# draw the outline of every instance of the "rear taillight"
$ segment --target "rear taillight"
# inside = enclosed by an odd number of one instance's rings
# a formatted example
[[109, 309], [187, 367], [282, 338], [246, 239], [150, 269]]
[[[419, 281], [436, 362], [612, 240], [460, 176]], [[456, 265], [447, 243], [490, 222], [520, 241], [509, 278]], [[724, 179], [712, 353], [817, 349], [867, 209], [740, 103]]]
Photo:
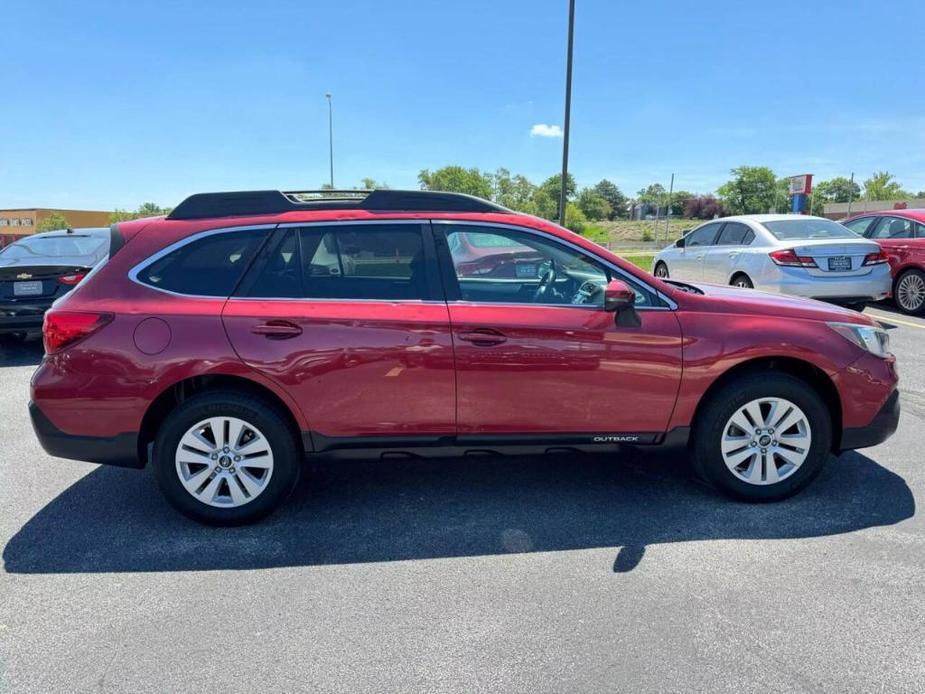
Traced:
[[889, 259], [887, 255], [882, 249], [877, 252], [871, 253], [866, 255], [862, 265], [867, 266], [888, 263]]
[[46, 312], [43, 325], [43, 337], [45, 352], [51, 354], [59, 351], [63, 348], [87, 337], [113, 320], [113, 314], [109, 313], [62, 311], [52, 309]]
[[780, 266], [813, 268], [818, 267], [815, 261], [812, 257], [797, 255], [794, 249], [784, 249], [769, 253], [771, 260], [776, 264]]
[[65, 275], [58, 278], [59, 283], [65, 285], [72, 286], [77, 284], [85, 277], [86, 273], [77, 273], [75, 274]]

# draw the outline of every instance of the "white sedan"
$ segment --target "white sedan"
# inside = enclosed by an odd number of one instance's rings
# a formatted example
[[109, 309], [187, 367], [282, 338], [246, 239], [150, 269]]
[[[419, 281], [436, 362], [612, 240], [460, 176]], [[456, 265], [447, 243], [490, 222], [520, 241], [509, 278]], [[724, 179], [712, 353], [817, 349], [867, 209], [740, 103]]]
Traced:
[[891, 290], [890, 270], [887, 257], [876, 243], [865, 239], [837, 222], [815, 216], [766, 214], [733, 216], [710, 221], [695, 228], [671, 246], [658, 253], [653, 262], [653, 273], [658, 277], [694, 282], [698, 281], [738, 286], [819, 299], [859, 309], [867, 303], [885, 298]]

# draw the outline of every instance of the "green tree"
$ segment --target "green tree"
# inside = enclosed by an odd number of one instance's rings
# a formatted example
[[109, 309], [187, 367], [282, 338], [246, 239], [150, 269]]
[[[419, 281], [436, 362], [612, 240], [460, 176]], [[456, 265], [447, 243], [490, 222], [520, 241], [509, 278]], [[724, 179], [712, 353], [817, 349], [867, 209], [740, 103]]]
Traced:
[[577, 204], [570, 202], [566, 204], [565, 227], [576, 233], [581, 234], [588, 226], [588, 220], [580, 209]]
[[661, 184], [656, 183], [638, 191], [637, 196], [639, 202], [652, 205], [659, 206], [664, 205], [667, 191]]
[[829, 180], [821, 181], [815, 184], [813, 189], [814, 203], [819, 202], [830, 202], [845, 203], [851, 200], [856, 200], [860, 197], [861, 191], [860, 185], [843, 176], [839, 176]]
[[37, 226], [37, 231], [40, 232], [66, 229], [71, 226], [65, 216], [58, 212], [53, 212], [42, 219]]
[[873, 174], [872, 177], [864, 181], [864, 187], [865, 195], [871, 200], [893, 200], [910, 197], [909, 193], [903, 189], [902, 185], [897, 181], [893, 175], [886, 171], [878, 171]]
[[152, 202], [145, 202], [134, 212], [130, 212], [126, 210], [117, 208], [109, 215], [110, 223], [114, 223], [142, 218], [167, 215], [172, 211], [173, 207], [162, 207]]
[[773, 171], [767, 167], [741, 166], [731, 169], [732, 179], [718, 188], [717, 192], [721, 199], [724, 207], [731, 214], [746, 214], [763, 213], [776, 208], [779, 203], [779, 193], [778, 182]]
[[[538, 215], [551, 220], [557, 220], [561, 190], [561, 174], [556, 174], [546, 179], [537, 189], [533, 197], [537, 210]], [[573, 200], [577, 191], [577, 186], [571, 172], [566, 177], [566, 202]]]
[[536, 186], [525, 177], [519, 174], [512, 177], [509, 170], [502, 167], [491, 177], [492, 185], [492, 199], [499, 204], [514, 210], [531, 214], [537, 214], [537, 209], [533, 197], [536, 191]]
[[460, 166], [450, 165], [432, 172], [426, 169], [421, 170], [418, 176], [418, 180], [422, 190], [454, 192], [464, 193], [486, 199], [490, 199], [492, 195], [492, 184], [491, 175], [482, 172], [477, 168], [466, 169]]
[[620, 190], [615, 184], [606, 179], [603, 179], [593, 187], [593, 191], [606, 200], [610, 206], [611, 210], [608, 218], [612, 220], [617, 218], [626, 216], [626, 211], [629, 200]]
[[386, 182], [378, 182], [374, 179], [369, 177], [365, 177], [361, 179], [361, 184], [360, 188], [363, 190], [388, 190], [389, 186]]
[[531, 201], [534, 207], [536, 216], [551, 220], [559, 219], [557, 214], [559, 198], [559, 193], [556, 191], [555, 198], [551, 197], [549, 192], [545, 189], [541, 187], [536, 189], [532, 197]]
[[594, 221], [598, 221], [610, 218], [612, 210], [610, 205], [606, 199], [600, 195], [592, 188], [583, 188], [579, 194], [577, 200], [577, 205], [587, 219]]
[[688, 191], [674, 191], [671, 195], [671, 199], [669, 204], [672, 217], [682, 217], [687, 203], [694, 195]]

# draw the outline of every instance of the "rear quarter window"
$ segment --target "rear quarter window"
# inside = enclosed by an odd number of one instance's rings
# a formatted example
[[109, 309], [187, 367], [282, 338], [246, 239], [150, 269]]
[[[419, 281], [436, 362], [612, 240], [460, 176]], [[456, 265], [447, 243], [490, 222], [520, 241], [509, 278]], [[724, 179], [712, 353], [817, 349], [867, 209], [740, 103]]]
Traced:
[[182, 245], [143, 267], [136, 275], [137, 281], [155, 288], [186, 295], [226, 297], [231, 294], [265, 237], [267, 230], [244, 230], [214, 233]]

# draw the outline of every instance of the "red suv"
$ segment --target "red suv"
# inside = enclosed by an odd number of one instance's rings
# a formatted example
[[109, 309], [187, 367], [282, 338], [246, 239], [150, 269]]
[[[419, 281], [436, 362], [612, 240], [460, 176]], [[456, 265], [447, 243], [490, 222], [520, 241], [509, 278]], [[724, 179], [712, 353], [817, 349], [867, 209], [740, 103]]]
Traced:
[[861, 235], [877, 242], [888, 256], [893, 280], [893, 298], [898, 307], [907, 314], [918, 315], [925, 313], [925, 209], [909, 209], [863, 213], [841, 223]]
[[[280, 504], [297, 484], [303, 455], [348, 449], [408, 453], [689, 446], [695, 467], [706, 480], [733, 497], [768, 501], [791, 495], [811, 481], [830, 453], [878, 444], [894, 432], [899, 414], [896, 371], [885, 331], [862, 314], [818, 302], [725, 287], [657, 280], [599, 246], [554, 224], [471, 197], [446, 193], [386, 191], [334, 194], [264, 192], [193, 195], [166, 217], [120, 223], [114, 227], [111, 256], [45, 315], [46, 356], [32, 379], [31, 421], [43, 446], [51, 455], [139, 468], [152, 463], [164, 494], [180, 511], [207, 523], [232, 524], [256, 520]], [[473, 265], [505, 271], [472, 272]]]

